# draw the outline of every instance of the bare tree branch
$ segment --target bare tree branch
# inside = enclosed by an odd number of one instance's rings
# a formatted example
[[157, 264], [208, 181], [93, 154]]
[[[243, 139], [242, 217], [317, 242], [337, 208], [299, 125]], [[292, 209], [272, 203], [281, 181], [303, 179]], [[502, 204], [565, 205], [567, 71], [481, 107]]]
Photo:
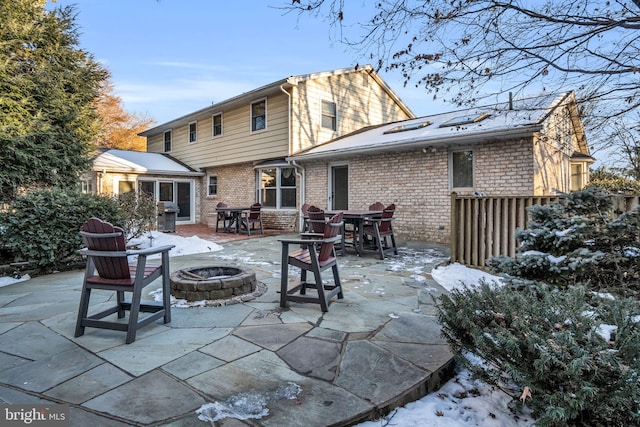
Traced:
[[594, 106], [584, 110], [592, 114], [587, 121], [592, 128], [603, 127], [610, 118], [621, 120], [640, 109], [640, 0], [550, 0], [538, 1], [516, 0], [379, 0], [371, 4], [372, 12], [366, 22], [353, 22], [348, 8], [365, 6], [365, 1], [346, 4], [343, 0], [295, 0], [284, 10], [323, 17], [340, 29], [338, 38], [380, 69], [399, 72], [406, 85], [411, 84], [457, 105], [473, 104], [507, 91], [520, 95], [530, 95], [545, 92], [576, 90], [579, 99]]

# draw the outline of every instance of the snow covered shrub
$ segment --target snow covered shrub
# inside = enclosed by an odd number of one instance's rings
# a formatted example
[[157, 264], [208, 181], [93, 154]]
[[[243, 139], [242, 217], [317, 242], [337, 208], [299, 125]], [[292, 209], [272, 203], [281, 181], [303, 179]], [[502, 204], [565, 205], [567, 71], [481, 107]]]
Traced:
[[579, 283], [593, 290], [610, 292], [623, 296], [640, 295], [640, 207], [618, 216], [614, 213], [611, 201], [606, 192], [597, 188], [591, 188], [584, 191], [571, 193], [564, 202], [529, 208], [530, 221], [526, 230], [518, 230], [515, 235], [521, 245], [515, 258], [495, 257], [487, 262], [497, 272], [524, 279], [525, 284], [531, 281], [548, 283], [559, 286], [567, 286]]
[[[640, 294], [640, 208], [616, 217], [607, 193], [595, 187], [584, 191], [570, 194], [563, 202], [529, 208], [530, 221], [526, 230], [518, 230], [517, 237], [521, 244], [517, 256], [493, 258], [489, 263], [495, 273], [503, 276], [503, 284], [454, 291], [439, 298], [438, 307], [443, 333], [453, 349], [469, 357], [461, 358], [463, 364], [490, 384], [510, 390], [513, 396], [536, 410], [541, 425], [559, 426], [572, 425], [597, 426], [640, 425], [640, 308], [638, 298]], [[482, 363], [470, 363], [474, 356]]]
[[473, 355], [483, 363], [472, 363], [470, 358], [461, 358], [462, 363], [481, 379], [510, 393], [516, 402], [534, 409], [540, 425], [559, 426], [573, 425], [588, 426], [624, 426], [640, 424], [640, 361], [637, 356], [640, 352], [640, 311], [636, 302], [595, 296], [581, 287], [554, 288], [546, 285], [515, 288], [509, 285], [498, 287], [484, 284], [478, 288], [455, 290], [441, 298], [439, 307], [443, 333], [454, 350], [463, 355]]

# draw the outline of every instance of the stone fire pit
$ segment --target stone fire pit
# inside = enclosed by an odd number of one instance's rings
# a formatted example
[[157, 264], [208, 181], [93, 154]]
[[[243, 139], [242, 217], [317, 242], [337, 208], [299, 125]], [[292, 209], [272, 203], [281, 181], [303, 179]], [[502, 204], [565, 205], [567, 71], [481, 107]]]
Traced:
[[225, 305], [252, 300], [266, 291], [266, 286], [257, 283], [255, 272], [249, 269], [235, 266], [203, 266], [179, 270], [171, 274], [171, 294], [177, 299], [182, 299], [190, 302], [207, 300], [207, 305]]

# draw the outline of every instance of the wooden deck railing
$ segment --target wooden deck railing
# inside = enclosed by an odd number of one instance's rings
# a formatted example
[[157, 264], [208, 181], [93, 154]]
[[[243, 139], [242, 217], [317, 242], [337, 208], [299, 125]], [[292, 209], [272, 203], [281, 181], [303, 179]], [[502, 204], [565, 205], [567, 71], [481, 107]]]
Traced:
[[[516, 254], [517, 242], [514, 235], [517, 228], [526, 228], [529, 220], [527, 208], [533, 205], [544, 205], [560, 200], [561, 196], [532, 196], [490, 197], [462, 196], [452, 193], [451, 200], [451, 227], [450, 250], [451, 261], [471, 266], [484, 267], [487, 259], [493, 256], [503, 255], [512, 257]], [[630, 210], [636, 205], [640, 204], [640, 196], [636, 195], [630, 196], [614, 196], [614, 205], [617, 210], [622, 212]]]

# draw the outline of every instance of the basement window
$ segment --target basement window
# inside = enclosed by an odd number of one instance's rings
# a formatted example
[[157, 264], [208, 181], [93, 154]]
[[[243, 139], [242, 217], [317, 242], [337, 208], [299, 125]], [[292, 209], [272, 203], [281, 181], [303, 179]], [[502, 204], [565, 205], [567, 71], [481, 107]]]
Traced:
[[426, 122], [422, 122], [402, 125], [396, 126], [383, 132], [383, 134], [389, 134], [407, 131], [420, 129], [428, 126], [432, 123], [428, 121], [424, 121]]
[[467, 115], [455, 117], [441, 124], [440, 123], [440, 127], [461, 126], [461, 125], [477, 123], [489, 117], [489, 113], [483, 112], [485, 113]]

